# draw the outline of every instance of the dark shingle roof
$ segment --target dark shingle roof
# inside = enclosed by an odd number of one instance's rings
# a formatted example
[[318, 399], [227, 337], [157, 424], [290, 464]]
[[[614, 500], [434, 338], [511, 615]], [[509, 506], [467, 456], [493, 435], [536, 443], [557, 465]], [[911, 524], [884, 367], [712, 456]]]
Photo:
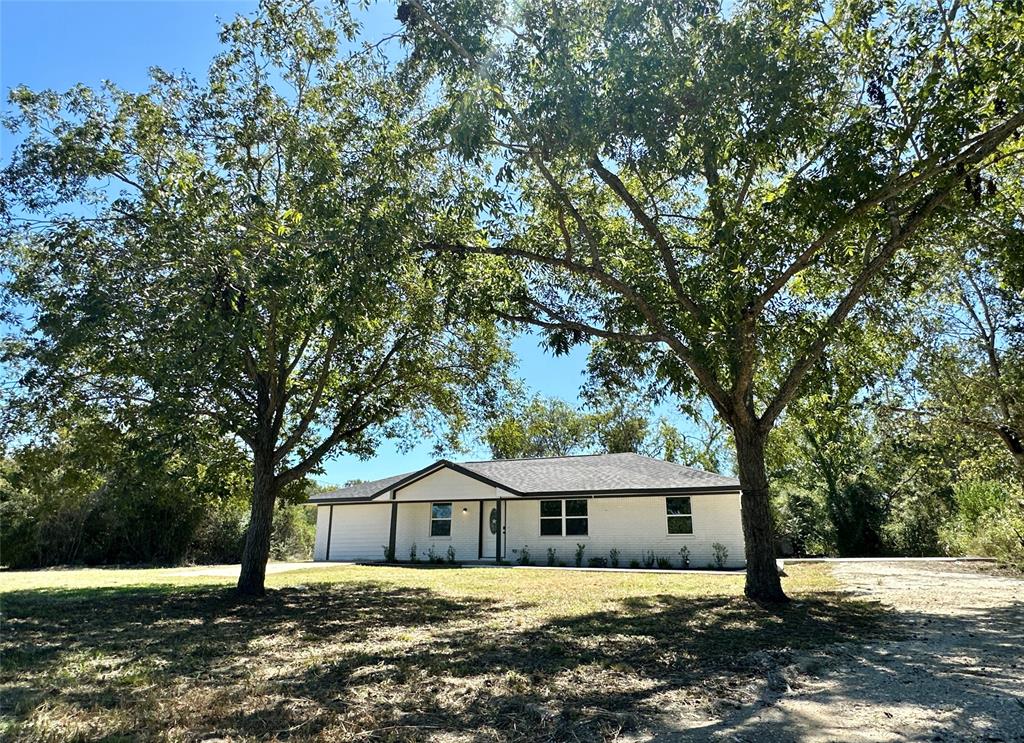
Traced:
[[310, 503], [353, 501], [365, 501], [398, 485], [413, 481], [443, 466], [520, 495], [648, 492], [669, 490], [738, 489], [740, 482], [736, 479], [632, 453], [592, 455], [453, 463], [442, 460], [419, 471], [359, 484], [310, 498]]
[[377, 480], [358, 483], [344, 488], [315, 495], [309, 498], [309, 503], [326, 502], [337, 502], [345, 500], [364, 501], [383, 491], [388, 490], [391, 486], [416, 473], [406, 473]]
[[462, 467], [490, 479], [515, 492], [526, 494], [556, 492], [622, 491], [696, 488], [739, 487], [738, 480], [708, 472], [632, 453], [622, 453], [569, 457], [487, 461], [464, 463]]

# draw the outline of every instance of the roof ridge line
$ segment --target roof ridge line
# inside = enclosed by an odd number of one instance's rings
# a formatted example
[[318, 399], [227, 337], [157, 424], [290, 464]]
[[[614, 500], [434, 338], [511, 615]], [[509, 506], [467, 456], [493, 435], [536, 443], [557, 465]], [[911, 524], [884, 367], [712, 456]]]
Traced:
[[567, 459], [608, 456], [630, 455], [639, 456], [651, 459], [656, 458], [634, 452], [602, 452], [598, 453], [576, 454], [553, 456], [519, 457], [507, 458], [501, 458], [486, 460], [473, 460], [453, 463], [465, 465], [469, 464], [528, 461], [558, 459]]

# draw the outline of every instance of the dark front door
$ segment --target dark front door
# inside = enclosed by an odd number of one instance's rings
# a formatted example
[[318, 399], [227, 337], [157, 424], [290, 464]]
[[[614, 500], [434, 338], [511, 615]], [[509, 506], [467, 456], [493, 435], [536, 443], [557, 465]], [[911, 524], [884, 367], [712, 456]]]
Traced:
[[481, 527], [480, 542], [480, 559], [496, 559], [497, 536], [499, 526], [498, 521], [498, 502], [494, 500], [486, 500], [481, 502], [482, 509], [480, 523]]

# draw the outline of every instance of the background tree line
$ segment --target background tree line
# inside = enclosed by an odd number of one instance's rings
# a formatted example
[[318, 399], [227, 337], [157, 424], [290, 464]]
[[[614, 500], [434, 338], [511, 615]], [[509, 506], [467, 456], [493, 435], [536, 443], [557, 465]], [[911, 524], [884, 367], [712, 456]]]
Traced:
[[[12, 448], [0, 463], [0, 538], [4, 565], [21, 569], [66, 564], [137, 564], [238, 563], [248, 522], [251, 475], [243, 452], [227, 440], [197, 428], [186, 440], [170, 438], [150, 421], [138, 421], [128, 430], [118, 430], [98, 415], [83, 411], [64, 422], [52, 434]], [[276, 559], [309, 559], [315, 532], [314, 513], [299, 503], [320, 486], [305, 480], [290, 487], [277, 506], [271, 543], [271, 555]]]

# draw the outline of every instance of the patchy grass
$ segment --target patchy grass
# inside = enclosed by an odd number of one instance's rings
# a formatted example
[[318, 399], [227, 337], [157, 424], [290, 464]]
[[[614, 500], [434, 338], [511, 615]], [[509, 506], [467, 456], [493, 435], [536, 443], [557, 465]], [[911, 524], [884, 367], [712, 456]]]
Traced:
[[762, 608], [742, 599], [742, 576], [562, 572], [521, 569], [442, 569], [350, 566], [269, 575], [267, 598], [249, 604], [232, 595], [232, 580], [170, 570], [82, 570], [0, 574], [0, 596], [3, 612], [0, 739], [26, 741], [252, 739], [325, 740], [602, 740], [650, 726], [662, 715], [715, 704], [765, 679], [765, 660], [803, 649], [869, 637], [881, 631], [884, 609], [840, 594], [827, 565], [796, 566], [785, 587], [795, 601], [783, 608]]

